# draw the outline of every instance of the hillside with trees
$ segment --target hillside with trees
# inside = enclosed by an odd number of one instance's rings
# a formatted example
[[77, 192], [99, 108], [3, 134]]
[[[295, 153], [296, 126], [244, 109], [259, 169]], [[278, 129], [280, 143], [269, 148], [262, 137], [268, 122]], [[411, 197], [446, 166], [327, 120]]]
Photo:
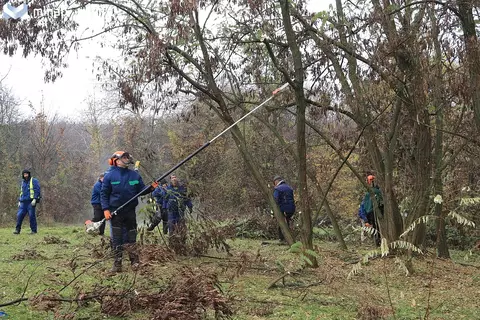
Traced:
[[[95, 63], [96, 77], [104, 83], [104, 98], [87, 100], [81, 120], [70, 120], [46, 113], [43, 101], [30, 101], [31, 117], [20, 113], [18, 100], [8, 88], [8, 75], [0, 81], [0, 155], [4, 162], [0, 170], [0, 224], [6, 228], [14, 225], [21, 169], [30, 168], [42, 184], [42, 205], [38, 208], [39, 224], [54, 226], [64, 224], [81, 226], [91, 216], [90, 195], [98, 174], [108, 169], [107, 161], [114, 150], [127, 150], [142, 164], [139, 171], [146, 183], [156, 179], [272, 95], [283, 83], [289, 86], [177, 170], [176, 174], [187, 184], [195, 208], [189, 224], [191, 247], [171, 250], [188, 256], [228, 247], [229, 240], [236, 237], [275, 239], [277, 223], [285, 235], [290, 252], [303, 262], [302, 270], [326, 268], [322, 250], [334, 250], [340, 255], [356, 254], [344, 276], [353, 277], [367, 267], [369, 259], [386, 261], [391, 256], [410, 274], [423, 270], [433, 277], [434, 268], [427, 272], [424, 258], [443, 263], [458, 261], [459, 251], [474, 262], [461, 262], [478, 270], [480, 185], [479, 165], [480, 85], [479, 0], [412, 1], [336, 0], [328, 11], [312, 12], [307, 1], [182, 1], [178, 0], [136, 1], [121, 0], [37, 1], [34, 6], [57, 6], [69, 14], [28, 20], [0, 20], [0, 46], [5, 54], [39, 55], [46, 60], [45, 81], [55, 82], [66, 67], [65, 58], [93, 37], [119, 52], [122, 61], [104, 58]], [[362, 226], [356, 214], [364, 194], [374, 192], [365, 179], [373, 173], [383, 195], [382, 203], [373, 202], [378, 221], [382, 241], [377, 249], [366, 239], [367, 250], [359, 244], [361, 235], [372, 231]], [[293, 187], [296, 201], [295, 227], [290, 230], [273, 197], [272, 178], [279, 174]], [[85, 37], [74, 17], [83, 10], [91, 10], [104, 19], [103, 30]], [[358, 319], [404, 318], [397, 316], [390, 297], [385, 313], [365, 317], [371, 311], [360, 309]], [[143, 197], [137, 220], [148, 221], [148, 197]], [[118, 40], [111, 44], [101, 38], [107, 36]], [[427, 304], [424, 318], [429, 318], [431, 306]]]

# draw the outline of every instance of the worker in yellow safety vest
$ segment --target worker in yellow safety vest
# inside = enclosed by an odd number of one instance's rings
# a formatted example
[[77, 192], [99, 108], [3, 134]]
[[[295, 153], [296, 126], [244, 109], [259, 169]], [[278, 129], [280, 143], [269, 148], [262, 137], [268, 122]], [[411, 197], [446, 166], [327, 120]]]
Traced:
[[29, 217], [31, 232], [30, 234], [37, 234], [37, 224], [35, 212], [35, 207], [39, 202], [41, 198], [40, 187], [39, 181], [31, 176], [30, 170], [26, 169], [22, 171], [22, 179], [21, 188], [18, 205], [17, 220], [16, 228], [13, 234], [19, 234], [21, 230], [21, 226], [24, 219], [28, 212]]

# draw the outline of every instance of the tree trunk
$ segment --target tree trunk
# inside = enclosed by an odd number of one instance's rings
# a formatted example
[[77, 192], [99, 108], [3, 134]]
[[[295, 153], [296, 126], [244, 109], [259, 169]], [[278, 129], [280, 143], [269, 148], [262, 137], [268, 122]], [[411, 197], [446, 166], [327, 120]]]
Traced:
[[[416, 40], [419, 31], [418, 24], [425, 17], [425, 9], [421, 6], [413, 21], [405, 12], [403, 27], [397, 31], [393, 16], [387, 14], [387, 4], [385, 3], [386, 8], [381, 9], [384, 13], [384, 25], [387, 31], [388, 44], [394, 49], [393, 55], [404, 80], [403, 88], [397, 88], [397, 95], [402, 98], [407, 125], [413, 129], [410, 138], [412, 142], [409, 152], [409, 159], [411, 182], [409, 192], [412, 196], [412, 211], [407, 218], [407, 226], [417, 219], [427, 214], [428, 208], [431, 183], [431, 175], [433, 166], [431, 160], [432, 145], [431, 141], [430, 122], [428, 110], [427, 87], [427, 78], [428, 72], [424, 62], [427, 58]], [[417, 246], [423, 244], [425, 237], [425, 226], [420, 223], [409, 236], [408, 240]], [[375, 6], [380, 7], [378, 0], [374, 0]], [[402, 43], [399, 39], [405, 39]]]
[[[296, 41], [296, 37], [291, 23], [289, 1], [287, 0], [279, 0], [287, 41], [292, 55], [295, 72], [294, 88], [297, 107], [297, 119], [296, 132], [297, 136], [298, 170], [298, 184], [300, 209], [302, 213], [302, 232], [301, 237], [304, 248], [312, 250], [313, 248], [311, 210], [309, 202], [307, 182], [306, 142], [305, 136], [306, 126], [306, 101], [303, 90], [304, 76], [304, 71], [301, 52]], [[311, 267], [318, 267], [318, 263], [315, 257], [308, 255], [312, 263]]]
[[[409, 217], [409, 224], [428, 213], [429, 196], [430, 196], [432, 166], [431, 161], [431, 135], [430, 130], [426, 127], [429, 122], [427, 110], [422, 110], [418, 116], [420, 120], [420, 124], [415, 125], [416, 129], [414, 129], [416, 140], [414, 144], [415, 148], [415, 160], [413, 161], [415, 178], [412, 185], [413, 197], [413, 213]], [[426, 234], [426, 228], [424, 224], [419, 224], [415, 229], [410, 239], [412, 243], [418, 246], [423, 245]], [[415, 107], [421, 109], [421, 104]]]
[[383, 217], [379, 219], [380, 229], [382, 237], [386, 238], [389, 243], [398, 239], [403, 230], [403, 221], [399, 209], [397, 198], [394, 192], [394, 179], [393, 175], [394, 169], [394, 164], [392, 155], [388, 153], [384, 160], [384, 179], [382, 187], [382, 193], [384, 200], [384, 213]]
[[473, 11], [473, 0], [457, 0], [459, 14], [462, 26], [464, 37], [466, 55], [467, 65], [466, 69], [468, 69], [470, 77], [469, 86], [469, 92], [471, 98], [477, 129], [480, 129], [480, 51], [478, 37], [476, 33], [476, 26]]
[[[429, 13], [430, 18], [432, 21], [432, 40], [434, 45], [435, 55], [435, 68], [434, 95], [433, 100], [436, 114], [435, 119], [435, 126], [436, 130], [435, 134], [435, 151], [434, 153], [435, 167], [433, 182], [434, 196], [440, 195], [443, 199], [443, 184], [442, 180], [443, 158], [443, 138], [444, 116], [444, 109], [445, 105], [443, 93], [444, 84], [442, 74], [442, 54], [439, 39], [439, 32], [435, 12], [430, 8]], [[437, 237], [436, 245], [437, 247], [437, 257], [449, 259], [450, 257], [446, 236], [445, 221], [442, 214], [443, 206], [443, 202], [434, 203], [435, 209]]]

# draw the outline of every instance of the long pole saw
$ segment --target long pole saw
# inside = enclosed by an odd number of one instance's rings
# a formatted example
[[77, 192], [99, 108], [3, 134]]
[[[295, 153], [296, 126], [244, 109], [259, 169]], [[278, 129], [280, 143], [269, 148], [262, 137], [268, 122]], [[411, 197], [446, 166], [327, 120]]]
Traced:
[[[166, 172], [161, 176], [154, 181], [159, 182], [188, 161], [207, 147], [217, 139], [223, 135], [236, 125], [258, 109], [264, 105], [272, 99], [277, 94], [289, 86], [287, 82], [280, 87], [274, 90], [271, 96], [239, 119], [216, 136], [204, 144], [195, 151], [174, 166]], [[112, 216], [116, 215], [119, 211], [129, 204], [144, 193], [150, 186], [149, 184], [141, 191], [111, 213]], [[92, 223], [92, 226], [87, 226], [87, 230], [94, 230], [98, 228], [103, 223], [105, 219], [98, 222]]]

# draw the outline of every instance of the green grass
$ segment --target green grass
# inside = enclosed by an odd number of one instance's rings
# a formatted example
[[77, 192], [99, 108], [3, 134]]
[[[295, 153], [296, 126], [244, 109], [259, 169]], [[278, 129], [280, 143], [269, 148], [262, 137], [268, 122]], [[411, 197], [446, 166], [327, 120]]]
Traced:
[[[369, 249], [362, 246], [352, 248], [347, 252], [339, 251], [337, 245], [331, 242], [316, 242], [320, 268], [299, 270], [302, 262], [297, 255], [289, 252], [287, 246], [280, 245], [275, 241], [244, 239], [229, 240], [232, 256], [228, 256], [222, 252], [213, 251], [202, 257], [178, 257], [173, 261], [160, 263], [153, 260], [136, 274], [130, 270], [124, 260], [125, 272], [110, 277], [107, 272], [111, 265], [111, 259], [102, 260], [95, 256], [100, 247], [100, 238], [85, 234], [82, 227], [63, 226], [44, 228], [40, 226], [38, 235], [29, 235], [26, 229], [19, 235], [12, 235], [13, 228], [0, 228], [0, 271], [0, 305], [17, 299], [38, 297], [42, 292], [68, 299], [76, 298], [78, 294], [95, 292], [98, 287], [109, 287], [119, 289], [133, 287], [137, 290], [151, 290], [161, 287], [183, 266], [192, 266], [215, 271], [218, 275], [224, 291], [233, 298], [234, 319], [357, 319], [359, 313], [365, 315], [367, 309], [385, 315], [384, 319], [392, 319], [392, 305], [397, 319], [423, 319], [428, 306], [431, 319], [478, 319], [477, 311], [480, 307], [479, 292], [480, 277], [479, 273], [480, 259], [478, 253], [451, 251], [453, 260], [473, 266], [424, 257], [416, 258], [413, 262], [415, 273], [407, 277], [396, 265], [393, 258], [377, 259], [373, 260], [351, 279], [346, 279], [354, 262], [362, 256], [357, 252], [365, 252]], [[37, 301], [27, 300], [13, 305], [0, 307], [12, 319], [63, 319], [92, 319], [152, 319], [146, 312], [137, 311], [124, 318], [108, 316], [102, 313], [99, 301], [85, 303], [61, 303], [45, 312]], [[287, 271], [299, 271], [286, 276], [270, 289], [269, 285]], [[158, 240], [154, 234], [147, 234], [145, 240], [151, 242]], [[45, 243], [53, 240], [60, 243]]]

